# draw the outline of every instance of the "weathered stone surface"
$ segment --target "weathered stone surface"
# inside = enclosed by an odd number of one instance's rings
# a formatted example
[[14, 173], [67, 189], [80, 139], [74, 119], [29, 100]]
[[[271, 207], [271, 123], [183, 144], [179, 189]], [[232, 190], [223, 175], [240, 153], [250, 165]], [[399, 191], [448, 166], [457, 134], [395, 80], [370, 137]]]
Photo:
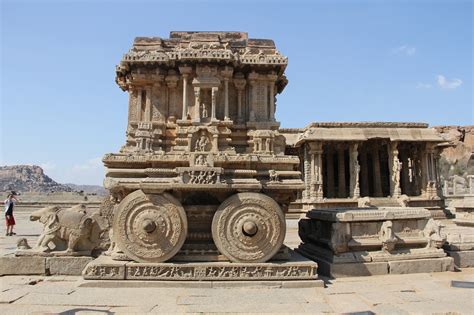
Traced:
[[[406, 207], [402, 208], [384, 208], [376, 209], [370, 208], [313, 210], [307, 213], [307, 218], [300, 220], [299, 234], [302, 242], [297, 251], [309, 258], [318, 262], [320, 273], [333, 276], [364, 276], [391, 273], [390, 263], [397, 262], [429, 261], [432, 265], [426, 265], [426, 272], [451, 270], [440, 267], [446, 260], [446, 254], [441, 248], [447, 238], [441, 231], [441, 226], [430, 217], [429, 211], [417, 208]], [[413, 269], [407, 269], [406, 272], [420, 272], [418, 268], [422, 268], [423, 263], [417, 263]], [[402, 267], [395, 267], [395, 272], [402, 272]], [[402, 264], [397, 266], [406, 266]]]
[[293, 252], [292, 260], [283, 262], [251, 263], [210, 262], [171, 263], [146, 263], [124, 262], [114, 261], [106, 257], [101, 257], [89, 263], [83, 272], [84, 278], [94, 280], [98, 279], [105, 280], [114, 280], [118, 279], [135, 280], [146, 280], [203, 281], [214, 281], [218, 280], [231, 281], [242, 280], [240, 281], [291, 280], [317, 280], [317, 264]]
[[41, 257], [18, 257], [2, 256], [0, 259], [0, 275], [40, 275], [45, 274], [46, 266], [45, 258]]
[[330, 264], [328, 276], [329, 275], [336, 278], [338, 277], [359, 276], [385, 275], [389, 273], [388, 262], [377, 262], [375, 263], [369, 263], [335, 264]]
[[457, 267], [461, 268], [465, 268], [474, 267], [474, 250], [458, 251], [454, 251], [446, 250], [447, 255], [454, 259], [454, 263]]
[[107, 169], [104, 184], [118, 205], [113, 220], [111, 257], [145, 263], [158, 263], [168, 261], [177, 254], [177, 260], [219, 261], [223, 258], [235, 262], [261, 263], [272, 259], [281, 248], [285, 233], [284, 213], [304, 185], [297, 168], [299, 158], [285, 153], [285, 138], [278, 133], [279, 122], [275, 121], [276, 97], [288, 83], [284, 73], [288, 59], [279, 53], [272, 40], [250, 38], [244, 32], [171, 32], [170, 39], [137, 37], [132, 47], [117, 66], [116, 81], [122, 90], [129, 92], [127, 135], [125, 144], [118, 153], [105, 154], [103, 161]]
[[119, 280], [125, 280], [126, 268], [126, 262], [122, 261], [114, 261], [109, 257], [105, 256], [101, 256], [87, 264], [82, 273], [84, 279], [96, 279]]
[[449, 257], [443, 257], [445, 258], [427, 259], [414, 260], [396, 261], [389, 261], [389, 269], [391, 274], [399, 274], [418, 273], [435, 272], [452, 271], [454, 268], [454, 262], [453, 258]]
[[94, 259], [91, 257], [47, 257], [46, 260], [46, 267], [50, 275], [71, 275], [78, 276], [82, 275], [82, 272], [88, 263]]

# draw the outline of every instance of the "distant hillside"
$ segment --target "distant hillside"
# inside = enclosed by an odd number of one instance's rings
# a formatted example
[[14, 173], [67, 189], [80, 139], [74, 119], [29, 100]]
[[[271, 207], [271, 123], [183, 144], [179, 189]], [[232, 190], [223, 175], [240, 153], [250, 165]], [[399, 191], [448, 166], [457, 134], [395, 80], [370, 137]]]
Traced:
[[75, 191], [79, 191], [77, 192], [83, 191], [83, 192], [88, 194], [105, 195], [107, 194], [107, 192], [105, 188], [101, 186], [95, 185], [79, 185], [69, 183], [65, 184], [63, 184], [69, 187]]
[[45, 174], [43, 170], [40, 166], [32, 165], [13, 165], [11, 166], [0, 166], [0, 191], [4, 192], [13, 190], [19, 192], [36, 192], [40, 193], [61, 192], [83, 191], [86, 193], [91, 193], [101, 195], [105, 195], [105, 189], [99, 186], [87, 185], [61, 184], [55, 181]]

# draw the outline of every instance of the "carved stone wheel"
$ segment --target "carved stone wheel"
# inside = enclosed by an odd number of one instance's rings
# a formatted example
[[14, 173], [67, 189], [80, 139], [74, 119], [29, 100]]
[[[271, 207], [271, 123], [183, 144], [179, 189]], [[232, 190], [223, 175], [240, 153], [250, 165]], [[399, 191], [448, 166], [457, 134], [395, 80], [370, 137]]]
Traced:
[[258, 193], [249, 193], [239, 193], [228, 198], [220, 206], [213, 217], [212, 226], [212, 235], [215, 243], [220, 252], [233, 262], [265, 262], [274, 256], [282, 246], [284, 240], [286, 229], [285, 217], [279, 205], [271, 198], [265, 195]]
[[179, 202], [172, 196], [166, 193], [158, 195], [146, 194], [142, 191], [138, 190], [126, 196], [119, 204], [114, 220], [113, 228], [115, 241], [119, 247], [127, 256], [136, 261], [141, 262], [163, 262], [173, 257], [179, 250], [182, 246], [185, 240], [187, 232], [187, 221], [184, 209]]

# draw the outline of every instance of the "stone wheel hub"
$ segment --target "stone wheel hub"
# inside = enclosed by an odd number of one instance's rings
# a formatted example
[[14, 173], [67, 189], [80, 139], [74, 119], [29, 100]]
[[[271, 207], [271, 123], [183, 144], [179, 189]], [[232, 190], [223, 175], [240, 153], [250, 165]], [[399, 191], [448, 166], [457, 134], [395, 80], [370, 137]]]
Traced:
[[271, 198], [265, 195], [257, 193], [240, 193], [230, 197], [221, 204], [214, 216], [212, 224], [212, 234], [215, 243], [220, 252], [233, 262], [264, 262], [268, 260], [276, 254], [283, 244], [286, 228], [284, 216], [282, 211], [278, 204]]
[[148, 195], [139, 190], [132, 193], [125, 197], [119, 205], [115, 216], [113, 228], [114, 232], [115, 240], [122, 251], [128, 256], [134, 260], [140, 262], [162, 262], [168, 260], [176, 254], [183, 244], [187, 233], [187, 222], [185, 212], [183, 208], [175, 198], [168, 194], [152, 195]]

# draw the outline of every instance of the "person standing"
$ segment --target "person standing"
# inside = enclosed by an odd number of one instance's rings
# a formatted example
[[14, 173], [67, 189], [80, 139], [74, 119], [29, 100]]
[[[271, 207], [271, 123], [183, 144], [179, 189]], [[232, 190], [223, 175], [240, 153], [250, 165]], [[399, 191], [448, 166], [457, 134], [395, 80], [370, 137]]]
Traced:
[[12, 236], [17, 234], [13, 232], [13, 228], [15, 224], [15, 221], [13, 213], [14, 207], [18, 201], [15, 196], [16, 194], [13, 192], [8, 195], [8, 196], [4, 203], [5, 205], [5, 209], [6, 229], [6, 236]]

